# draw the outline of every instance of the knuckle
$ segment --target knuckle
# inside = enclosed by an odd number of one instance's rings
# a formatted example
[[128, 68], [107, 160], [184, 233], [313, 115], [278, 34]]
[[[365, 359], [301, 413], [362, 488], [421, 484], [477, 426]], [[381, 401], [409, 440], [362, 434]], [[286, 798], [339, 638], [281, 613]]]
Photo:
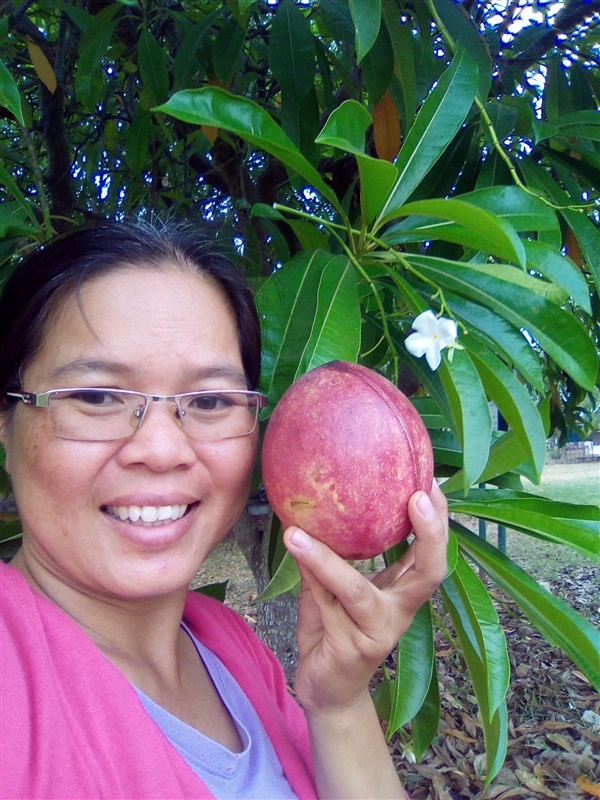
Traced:
[[353, 607], [362, 609], [369, 608], [373, 603], [373, 588], [371, 583], [356, 571], [354, 575], [349, 581], [346, 590], [348, 601]]

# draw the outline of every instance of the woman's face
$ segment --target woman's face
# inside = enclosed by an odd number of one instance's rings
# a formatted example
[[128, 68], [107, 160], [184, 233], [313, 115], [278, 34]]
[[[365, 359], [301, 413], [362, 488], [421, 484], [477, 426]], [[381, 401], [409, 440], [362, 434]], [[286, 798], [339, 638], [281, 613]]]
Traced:
[[[3, 432], [7, 462], [24, 529], [23, 558], [38, 571], [46, 571], [74, 588], [103, 596], [138, 599], [182, 590], [217, 543], [224, 537], [244, 509], [255, 456], [257, 434], [221, 441], [194, 441], [176, 422], [169, 402], [155, 402], [149, 406], [142, 426], [129, 439], [105, 442], [80, 442], [58, 438], [52, 433], [47, 409], [27, 407], [19, 402]], [[60, 309], [23, 377], [23, 390], [34, 392], [73, 387], [110, 387], [164, 395], [207, 389], [246, 389], [235, 318], [222, 293], [203, 277], [167, 266], [159, 271], [125, 268], [85, 283], [78, 296], [69, 296]], [[117, 518], [115, 508], [186, 506], [182, 518], [151, 525]]]

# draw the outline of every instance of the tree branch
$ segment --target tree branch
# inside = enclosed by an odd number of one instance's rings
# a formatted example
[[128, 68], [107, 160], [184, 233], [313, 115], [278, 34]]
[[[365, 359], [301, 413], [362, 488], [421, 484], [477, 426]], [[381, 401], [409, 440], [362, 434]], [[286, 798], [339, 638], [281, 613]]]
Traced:
[[557, 15], [552, 25], [544, 35], [530, 46], [507, 61], [502, 70], [502, 74], [511, 66], [517, 65], [524, 70], [536, 63], [550, 50], [557, 44], [558, 38], [562, 35], [568, 35], [596, 13], [600, 13], [600, 0], [571, 0]]

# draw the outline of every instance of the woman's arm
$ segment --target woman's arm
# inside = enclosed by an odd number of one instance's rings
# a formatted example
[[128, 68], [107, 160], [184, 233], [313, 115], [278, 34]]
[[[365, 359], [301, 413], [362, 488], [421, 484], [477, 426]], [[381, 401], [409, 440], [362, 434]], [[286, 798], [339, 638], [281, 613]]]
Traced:
[[327, 800], [404, 799], [405, 795], [390, 756], [369, 692], [369, 683], [373, 674], [409, 626], [417, 610], [430, 596], [445, 576], [447, 539], [447, 504], [441, 491], [435, 485], [430, 497], [423, 493], [413, 495], [408, 508], [416, 537], [401, 559], [372, 578], [365, 577], [325, 546], [297, 528], [287, 529], [284, 541], [297, 560], [302, 580], [298, 627], [300, 662], [296, 677], [296, 691], [308, 721], [319, 797]]

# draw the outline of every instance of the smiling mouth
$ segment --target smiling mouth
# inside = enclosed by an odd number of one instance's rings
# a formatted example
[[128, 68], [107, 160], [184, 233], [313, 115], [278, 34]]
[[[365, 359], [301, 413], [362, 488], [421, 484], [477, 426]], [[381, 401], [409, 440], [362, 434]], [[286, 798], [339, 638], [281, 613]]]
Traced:
[[122, 506], [105, 506], [102, 508], [103, 512], [112, 517], [126, 523], [147, 526], [160, 526], [178, 520], [184, 516], [195, 504], [178, 504], [163, 506], [140, 506], [136, 505]]

